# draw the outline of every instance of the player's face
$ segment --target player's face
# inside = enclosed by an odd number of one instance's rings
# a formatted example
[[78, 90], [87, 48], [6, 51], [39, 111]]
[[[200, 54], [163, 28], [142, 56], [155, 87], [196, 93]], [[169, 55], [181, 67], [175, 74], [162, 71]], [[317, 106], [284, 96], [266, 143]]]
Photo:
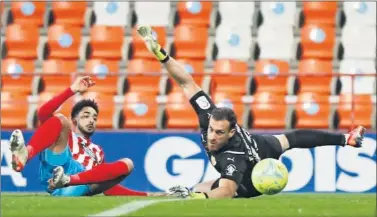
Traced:
[[234, 129], [232, 130], [229, 129], [229, 121], [225, 120], [220, 120], [218, 121], [211, 118], [209, 122], [209, 125], [207, 135], [208, 143], [207, 141], [207, 146], [209, 151], [216, 151], [223, 147], [224, 145], [228, 143], [229, 139], [234, 135]]
[[79, 113], [77, 119], [77, 126], [81, 133], [85, 135], [86, 136], [91, 136], [94, 132], [96, 128], [97, 116], [97, 112], [91, 107], [84, 107]]

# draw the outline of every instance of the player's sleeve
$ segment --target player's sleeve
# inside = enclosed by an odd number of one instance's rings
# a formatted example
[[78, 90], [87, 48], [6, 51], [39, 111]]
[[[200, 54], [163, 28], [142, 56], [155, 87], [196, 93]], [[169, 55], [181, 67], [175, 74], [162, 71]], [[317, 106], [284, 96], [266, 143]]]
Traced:
[[197, 93], [190, 99], [190, 103], [194, 109], [198, 117], [200, 125], [200, 128], [204, 128], [204, 129], [208, 128], [210, 115], [211, 111], [216, 107], [211, 98], [202, 90]]
[[221, 178], [229, 179], [234, 181], [238, 185], [240, 184], [243, 178], [243, 176], [247, 168], [246, 161], [243, 155], [233, 155], [224, 154], [221, 160], [220, 159], [221, 167]]

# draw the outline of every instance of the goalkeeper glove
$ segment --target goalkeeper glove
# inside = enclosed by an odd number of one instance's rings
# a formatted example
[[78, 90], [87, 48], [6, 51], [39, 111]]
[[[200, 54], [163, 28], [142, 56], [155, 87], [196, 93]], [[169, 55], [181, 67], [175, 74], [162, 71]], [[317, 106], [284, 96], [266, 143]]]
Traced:
[[166, 53], [161, 47], [156, 40], [152, 34], [152, 28], [149, 26], [144, 25], [140, 25], [139, 27], [138, 25], [137, 31], [140, 37], [142, 37], [142, 38], [145, 43], [148, 50], [153, 53], [160, 62], [164, 63], [168, 61], [169, 59], [169, 55], [166, 54]]
[[175, 186], [168, 189], [168, 195], [174, 196], [187, 199], [208, 199], [208, 195], [206, 193], [198, 192], [191, 192], [187, 187], [179, 186]]

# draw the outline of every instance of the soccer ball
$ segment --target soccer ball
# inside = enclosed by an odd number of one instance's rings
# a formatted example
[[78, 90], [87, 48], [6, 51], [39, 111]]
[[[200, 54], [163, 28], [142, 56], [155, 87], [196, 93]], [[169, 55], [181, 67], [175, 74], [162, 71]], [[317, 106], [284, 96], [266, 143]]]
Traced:
[[280, 192], [284, 189], [287, 184], [288, 180], [288, 171], [284, 164], [280, 161], [272, 158], [264, 159], [257, 163], [253, 169], [251, 176], [254, 187], [261, 193], [267, 195], [272, 195], [276, 194]]

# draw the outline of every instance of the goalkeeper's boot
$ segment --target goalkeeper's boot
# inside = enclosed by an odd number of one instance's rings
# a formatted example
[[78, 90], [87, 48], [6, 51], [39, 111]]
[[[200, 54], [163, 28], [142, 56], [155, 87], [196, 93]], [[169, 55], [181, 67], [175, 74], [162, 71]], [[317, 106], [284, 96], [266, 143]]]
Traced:
[[12, 132], [10, 139], [10, 148], [12, 155], [12, 167], [15, 171], [19, 172], [22, 171], [28, 159], [28, 152], [26, 147], [25, 144], [24, 138], [21, 130], [17, 129]]
[[58, 166], [53, 170], [52, 179], [49, 179], [48, 182], [49, 186], [47, 187], [51, 190], [67, 187], [69, 182], [70, 182], [70, 177], [64, 173], [64, 169], [62, 166]]
[[359, 126], [353, 130], [348, 134], [346, 134], [346, 144], [353, 147], [357, 147], [357, 148], [362, 146], [362, 143], [364, 138], [364, 134], [366, 130], [364, 127], [360, 126]]

